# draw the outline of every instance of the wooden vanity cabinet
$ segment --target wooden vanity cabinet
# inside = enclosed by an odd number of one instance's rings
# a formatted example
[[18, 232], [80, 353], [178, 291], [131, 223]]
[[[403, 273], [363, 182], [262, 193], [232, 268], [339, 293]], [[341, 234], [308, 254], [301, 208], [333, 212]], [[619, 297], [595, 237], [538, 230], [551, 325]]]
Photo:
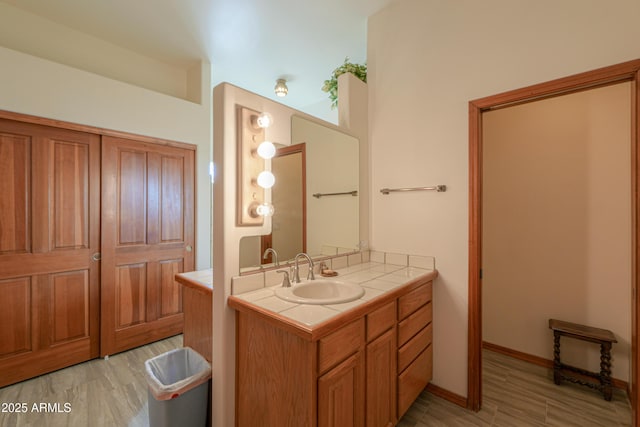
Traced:
[[257, 421], [262, 426], [326, 427], [388, 427], [394, 425], [431, 379], [432, 366], [431, 327], [431, 282], [407, 286], [407, 292], [392, 292], [388, 297], [367, 303], [351, 312], [345, 312], [314, 330], [301, 328], [294, 322], [275, 314], [254, 308], [242, 300], [231, 297], [228, 304], [236, 310], [236, 425], [240, 427], [255, 426]]
[[397, 377], [396, 362], [396, 301], [394, 300], [389, 303], [367, 315], [366, 382], [366, 427], [386, 427], [396, 425], [396, 381]]
[[398, 342], [397, 346], [398, 376], [398, 389], [397, 412], [399, 418], [403, 415], [430, 381], [432, 376], [432, 281], [424, 284], [398, 299]]
[[317, 410], [319, 427], [364, 426], [365, 361], [363, 352], [364, 338], [364, 319], [359, 319], [343, 327], [324, 338], [320, 339], [318, 347], [318, 374], [318, 403]]

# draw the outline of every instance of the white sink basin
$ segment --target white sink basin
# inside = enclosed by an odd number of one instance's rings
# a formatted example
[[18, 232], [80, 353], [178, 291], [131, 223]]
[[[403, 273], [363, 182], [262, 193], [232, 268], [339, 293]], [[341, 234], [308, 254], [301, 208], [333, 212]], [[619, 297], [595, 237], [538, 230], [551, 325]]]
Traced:
[[336, 280], [320, 279], [315, 280], [305, 280], [288, 288], [282, 287], [275, 288], [275, 295], [282, 299], [291, 302], [302, 304], [314, 304], [318, 305], [343, 303], [352, 301], [358, 299], [364, 295], [364, 289], [359, 285]]

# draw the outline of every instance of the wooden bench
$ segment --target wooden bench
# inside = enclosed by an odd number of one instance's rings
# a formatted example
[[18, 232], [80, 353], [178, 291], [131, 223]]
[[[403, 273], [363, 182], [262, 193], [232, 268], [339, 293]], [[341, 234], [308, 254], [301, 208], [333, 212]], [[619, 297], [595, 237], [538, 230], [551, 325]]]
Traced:
[[[554, 336], [554, 359], [553, 363], [554, 383], [559, 385], [563, 379], [564, 380], [589, 387], [602, 392], [605, 400], [610, 401], [612, 397], [611, 366], [611, 348], [613, 343], [618, 342], [611, 331], [549, 318], [549, 328], [553, 330]], [[593, 343], [600, 344], [601, 352], [600, 372], [596, 373], [565, 364], [560, 361], [560, 336], [564, 336]], [[599, 382], [585, 381], [585, 377], [595, 378]]]

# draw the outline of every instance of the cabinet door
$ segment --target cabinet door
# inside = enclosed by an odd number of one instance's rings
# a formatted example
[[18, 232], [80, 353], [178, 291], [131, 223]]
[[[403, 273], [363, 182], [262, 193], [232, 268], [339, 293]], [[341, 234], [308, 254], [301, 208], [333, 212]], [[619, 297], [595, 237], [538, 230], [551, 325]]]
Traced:
[[397, 406], [399, 419], [408, 410], [411, 405], [417, 398], [430, 381], [432, 377], [432, 347], [431, 344], [398, 376], [398, 397]]
[[395, 425], [396, 405], [396, 362], [395, 329], [391, 329], [371, 343], [367, 345], [366, 356], [366, 382], [367, 386], [366, 395], [367, 408], [366, 413], [366, 427], [390, 427]]
[[194, 253], [192, 249], [194, 238], [194, 150], [109, 137], [102, 137], [102, 222], [101, 355], [108, 355], [183, 332], [182, 287], [173, 279], [176, 273], [194, 270]]
[[363, 352], [357, 352], [318, 379], [318, 427], [341, 427], [364, 426], [364, 388], [365, 384]]
[[99, 263], [91, 257], [99, 251], [100, 145], [99, 137], [93, 134], [0, 119], [0, 292], [2, 304], [0, 315], [0, 387], [96, 357], [99, 351]]

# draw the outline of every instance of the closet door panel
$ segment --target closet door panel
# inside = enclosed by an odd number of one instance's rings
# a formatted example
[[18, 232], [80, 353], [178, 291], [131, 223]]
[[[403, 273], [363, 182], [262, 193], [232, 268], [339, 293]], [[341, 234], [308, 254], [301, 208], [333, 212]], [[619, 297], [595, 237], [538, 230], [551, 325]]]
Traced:
[[17, 253], [23, 253], [30, 252], [29, 219], [28, 213], [30, 209], [30, 168], [31, 140], [30, 136], [13, 134], [6, 132], [0, 132], [0, 187], [2, 195], [0, 199], [0, 254]]
[[0, 387], [96, 357], [99, 353], [99, 262], [91, 257], [100, 248], [100, 138], [93, 134], [10, 120], [0, 119], [0, 245], [0, 293], [3, 305], [0, 316], [2, 326], [0, 350]]
[[118, 159], [119, 165], [117, 169], [117, 190], [118, 198], [117, 202], [118, 246], [131, 245], [142, 245], [146, 243], [146, 229], [147, 207], [146, 198], [147, 176], [147, 153], [143, 151], [125, 150], [118, 151]]
[[116, 280], [115, 284], [116, 298], [116, 315], [117, 323], [116, 328], [121, 329], [138, 324], [146, 322], [146, 285], [147, 281], [146, 266], [145, 262], [131, 265], [121, 265], [116, 267]]
[[21, 278], [9, 279], [0, 281], [0, 288], [3, 294], [3, 298], [7, 303], [0, 312], [0, 325], [11, 325], [11, 327], [4, 327], [0, 328], [0, 360], [5, 357], [12, 356], [32, 350], [31, 327], [32, 310], [31, 297], [31, 277], [23, 277]]
[[160, 241], [164, 243], [173, 242], [179, 242], [184, 240], [184, 207], [185, 198], [183, 180], [185, 170], [184, 159], [178, 157], [162, 156], [160, 166], [161, 174], [160, 199], [159, 203], [160, 207]]
[[53, 143], [53, 207], [53, 249], [89, 248], [89, 201], [85, 196], [89, 191], [89, 148], [84, 144], [71, 143], [57, 141]]
[[103, 215], [102, 228], [103, 232], [101, 354], [107, 355], [180, 333], [183, 327], [182, 290], [174, 278], [176, 273], [194, 270], [194, 254], [192, 250], [194, 236], [194, 151], [187, 148], [152, 144], [112, 137], [103, 137]]
[[182, 258], [177, 260], [164, 260], [159, 263], [160, 271], [160, 317], [164, 317], [182, 312], [182, 298], [181, 285], [174, 280], [176, 274], [184, 271], [183, 262]]
[[64, 342], [88, 337], [90, 332], [89, 311], [90, 302], [89, 287], [89, 275], [87, 269], [82, 271], [59, 273], [50, 275], [50, 289], [51, 315], [48, 323], [52, 340], [52, 345], [58, 345]]

